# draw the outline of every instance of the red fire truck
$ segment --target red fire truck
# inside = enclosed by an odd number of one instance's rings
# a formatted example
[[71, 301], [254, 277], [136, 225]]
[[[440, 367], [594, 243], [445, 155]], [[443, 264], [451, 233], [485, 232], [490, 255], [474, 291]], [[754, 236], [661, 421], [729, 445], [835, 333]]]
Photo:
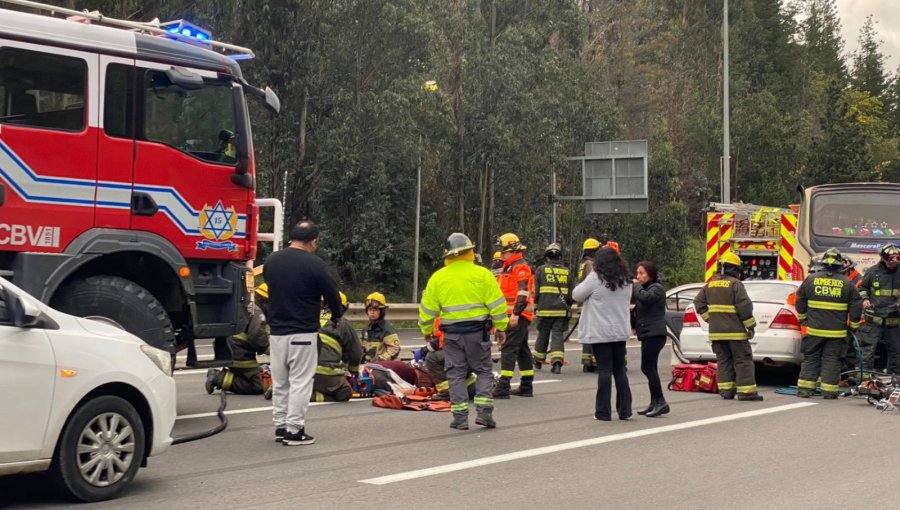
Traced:
[[262, 90], [246, 82], [236, 61], [254, 56], [251, 50], [211, 40], [210, 34], [184, 21], [147, 25], [20, 0], [1, 1], [70, 16], [65, 18], [0, 9], [0, 274], [55, 308], [74, 315], [101, 317], [116, 323], [150, 343], [173, 351], [197, 338], [223, 338], [244, 328], [253, 282], [247, 265], [256, 255], [258, 208], [254, 188], [254, 162], [246, 95], [259, 97], [275, 113], [280, 108], [277, 96], [269, 89]]

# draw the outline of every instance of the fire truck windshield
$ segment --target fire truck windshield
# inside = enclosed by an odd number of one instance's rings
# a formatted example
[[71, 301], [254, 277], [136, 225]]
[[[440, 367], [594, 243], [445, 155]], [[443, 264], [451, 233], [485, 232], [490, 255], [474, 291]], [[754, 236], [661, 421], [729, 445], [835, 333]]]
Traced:
[[837, 193], [821, 193], [813, 196], [811, 206], [811, 225], [814, 236], [849, 238], [862, 238], [871, 239], [874, 243], [879, 238], [900, 238], [900, 193], [885, 191], [868, 191], [844, 191]]
[[166, 144], [207, 162], [229, 165], [235, 165], [237, 160], [236, 116], [244, 113], [234, 111], [233, 93], [230, 83], [206, 80], [201, 88], [189, 90], [172, 83], [163, 72], [148, 71], [145, 78], [143, 129], [143, 139]]

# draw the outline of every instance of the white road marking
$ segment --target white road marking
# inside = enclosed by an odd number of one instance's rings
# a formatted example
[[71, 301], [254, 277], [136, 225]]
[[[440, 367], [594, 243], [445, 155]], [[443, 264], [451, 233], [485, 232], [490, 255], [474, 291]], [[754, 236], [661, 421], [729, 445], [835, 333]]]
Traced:
[[360, 483], [383, 485], [485, 466], [564, 451], [641, 437], [687, 429], [759, 416], [817, 405], [813, 402], [802, 402], [786, 405], [738, 413], [681, 423], [623, 433], [520, 451], [423, 469], [405, 472], [379, 477], [359, 480]]
[[[268, 411], [271, 412], [272, 406], [247, 408], [243, 409], [226, 410], [224, 415], [230, 415], [243, 414]], [[177, 416], [175, 420], [184, 420], [217, 416], [218, 412], [207, 412], [201, 413]], [[546, 379], [544, 380], [534, 381], [533, 384], [553, 383], [562, 381], [555, 379]], [[335, 404], [340, 402], [311, 402], [309, 406], [317, 406]], [[349, 402], [371, 401], [373, 398], [352, 398]], [[516, 387], [519, 384], [515, 383], [510, 386]]]

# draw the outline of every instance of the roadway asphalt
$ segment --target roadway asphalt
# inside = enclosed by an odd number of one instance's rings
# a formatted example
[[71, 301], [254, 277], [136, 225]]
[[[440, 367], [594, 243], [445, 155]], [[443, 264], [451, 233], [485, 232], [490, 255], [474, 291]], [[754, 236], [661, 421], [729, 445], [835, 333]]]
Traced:
[[[711, 394], [666, 392], [673, 411], [660, 419], [635, 416], [629, 421], [598, 422], [592, 418], [596, 378], [580, 371], [578, 343], [567, 343], [567, 358], [572, 364], [558, 376], [543, 370], [536, 375], [535, 397], [497, 402], [498, 429], [449, 430], [450, 414], [386, 410], [372, 407], [368, 401], [311, 406], [306, 429], [318, 439], [315, 445], [287, 447], [274, 443], [269, 403], [259, 396], [228, 396], [229, 427], [213, 438], [175, 446], [142, 469], [123, 499], [88, 506], [92, 508], [166, 509], [171, 508], [355, 508], [378, 509], [407, 508], [593, 508], [857, 508], [896, 505], [891, 474], [900, 469], [900, 457], [891, 437], [900, 434], [900, 415], [878, 412], [857, 397], [830, 401], [775, 395], [773, 389], [789, 381], [795, 374], [768, 371], [759, 374], [764, 403], [725, 401]], [[205, 394], [201, 371], [178, 371], [179, 405], [174, 436], [212, 427], [219, 396]], [[31, 475], [0, 479], [0, 506], [15, 508], [68, 508], [47, 490], [44, 476]], [[636, 411], [650, 400], [645, 379], [639, 370], [640, 350], [636, 342], [628, 346], [629, 376]], [[665, 383], [671, 377], [667, 347], [657, 367]], [[408, 335], [402, 335], [405, 346], [416, 342]]]

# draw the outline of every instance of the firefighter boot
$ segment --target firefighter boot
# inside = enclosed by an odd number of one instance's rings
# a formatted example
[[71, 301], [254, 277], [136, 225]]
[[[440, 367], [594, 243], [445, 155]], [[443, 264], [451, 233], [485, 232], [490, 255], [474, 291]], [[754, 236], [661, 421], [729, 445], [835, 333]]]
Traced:
[[495, 383], [492, 393], [493, 398], [498, 399], [510, 399], [510, 377], [500, 377]]
[[763, 396], [758, 394], [739, 394], [736, 398], [740, 401], [763, 401]]
[[533, 397], [533, 376], [523, 376], [521, 378], [519, 387], [511, 391], [510, 394], [522, 397]]
[[725, 391], [720, 391], [720, 396], [724, 399], [728, 400], [732, 400], [735, 398], [736, 392], [735, 390], [727, 390]]
[[551, 369], [551, 373], [556, 374], [561, 374], [561, 369], [563, 365], [563, 363], [559, 361], [553, 361]]
[[217, 389], [222, 389], [222, 383], [224, 378], [225, 370], [218, 370], [211, 367], [207, 372], [205, 384], [206, 393], [211, 394]]
[[486, 428], [496, 428], [496, 423], [492, 416], [492, 408], [482, 408], [478, 410], [476, 419], [475, 423]]
[[798, 388], [797, 391], [797, 397], [804, 398], [809, 398], [813, 396], [815, 391], [804, 388]]
[[453, 413], [453, 419], [450, 425], [450, 428], [461, 430], [469, 430], [468, 418], [468, 414]]
[[594, 373], [596, 370], [596, 365], [592, 362], [588, 363], [583, 364], [583, 372], [586, 373]]

